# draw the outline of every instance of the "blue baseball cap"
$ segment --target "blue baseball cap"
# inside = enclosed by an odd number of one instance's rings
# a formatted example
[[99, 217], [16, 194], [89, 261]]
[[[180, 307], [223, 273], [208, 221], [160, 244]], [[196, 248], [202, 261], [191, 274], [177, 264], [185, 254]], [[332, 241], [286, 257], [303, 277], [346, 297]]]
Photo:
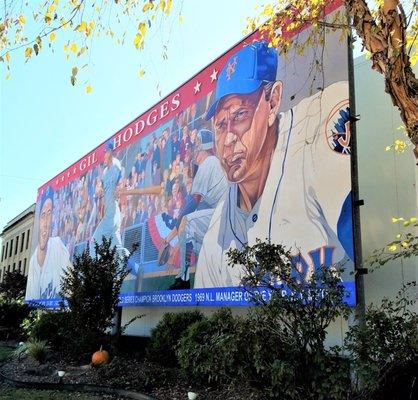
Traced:
[[200, 143], [196, 150], [199, 151], [212, 149], [214, 146], [213, 135], [212, 131], [211, 131], [207, 129], [202, 129], [198, 132], [197, 137], [200, 142]]
[[114, 145], [114, 139], [110, 139], [106, 142], [105, 147], [105, 149], [106, 153], [108, 151], [113, 151], [115, 146]]
[[221, 99], [226, 96], [232, 94], [247, 94], [258, 90], [263, 82], [271, 82], [276, 80], [276, 76], [278, 64], [278, 57], [277, 50], [268, 46], [268, 43], [264, 41], [256, 41], [244, 47], [235, 54], [230, 57], [224, 66], [218, 78], [214, 100], [207, 111], [205, 119], [208, 120], [212, 118]]
[[39, 210], [42, 210], [43, 206], [48, 199], [50, 199], [53, 206], [54, 201], [53, 196], [54, 198], [54, 191], [52, 187], [50, 186], [48, 186], [44, 191], [41, 197], [40, 202], [40, 206]]

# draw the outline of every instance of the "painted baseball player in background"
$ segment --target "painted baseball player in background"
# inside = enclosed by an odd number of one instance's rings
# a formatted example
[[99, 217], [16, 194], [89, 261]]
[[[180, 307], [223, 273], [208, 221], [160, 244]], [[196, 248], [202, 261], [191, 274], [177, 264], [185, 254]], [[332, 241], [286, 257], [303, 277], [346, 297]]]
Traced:
[[69, 253], [59, 236], [51, 237], [52, 227], [52, 219], [54, 204], [54, 190], [49, 186], [44, 192], [40, 201], [40, 208], [38, 232], [38, 244], [30, 260], [28, 275], [28, 281], [26, 293], [26, 300], [48, 299], [57, 298], [60, 290], [60, 280], [64, 272], [70, 266], [70, 258]]
[[287, 112], [280, 112], [283, 83], [276, 80], [278, 61], [277, 51], [263, 42], [254, 42], [239, 51], [229, 59], [223, 68], [218, 79], [214, 101], [207, 113], [207, 119], [213, 119], [217, 155], [230, 184], [225, 198], [216, 207], [199, 255], [195, 279], [195, 288], [239, 286], [243, 270], [238, 266], [229, 266], [226, 254], [229, 248], [241, 248], [247, 244], [254, 244], [257, 238], [283, 244], [294, 253], [294, 262], [307, 278], [319, 265], [345, 264], [346, 269], [352, 266], [353, 255], [351, 211], [349, 139], [348, 82], [336, 82], [310, 97], [304, 99]]
[[[104, 159], [105, 168], [99, 182], [96, 186], [96, 198], [103, 198], [104, 208], [104, 214], [96, 228], [92, 236], [92, 242], [90, 246], [90, 253], [93, 257], [95, 253], [94, 243], [101, 243], [104, 237], [111, 240], [111, 245], [116, 247], [118, 253], [121, 257], [130, 255], [129, 251], [122, 245], [121, 233], [120, 231], [122, 218], [117, 199], [118, 193], [118, 186], [122, 177], [122, 166], [119, 160], [113, 155], [114, 147], [114, 140], [111, 139], [106, 143]], [[129, 258], [128, 265], [132, 273], [137, 274], [136, 290], [138, 290], [139, 283], [139, 274], [138, 265]]]
[[213, 133], [206, 129], [201, 129], [197, 135], [197, 145], [195, 149], [195, 163], [199, 166], [193, 181], [191, 191], [178, 219], [178, 224], [165, 239], [165, 243], [170, 243], [176, 235], [178, 238], [178, 243], [180, 254], [180, 270], [176, 277], [174, 284], [169, 289], [179, 289], [190, 288], [189, 265], [189, 260], [187, 256], [187, 246], [190, 242], [194, 251], [197, 255], [201, 248], [204, 236], [207, 230], [216, 206], [223, 198], [228, 188], [228, 184], [218, 158], [213, 154], [214, 142]]

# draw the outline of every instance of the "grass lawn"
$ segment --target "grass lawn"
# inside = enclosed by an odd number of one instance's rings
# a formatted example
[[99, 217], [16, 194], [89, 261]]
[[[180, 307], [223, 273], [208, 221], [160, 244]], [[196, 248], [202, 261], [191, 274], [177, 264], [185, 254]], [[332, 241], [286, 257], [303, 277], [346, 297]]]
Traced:
[[13, 348], [4, 346], [0, 346], [0, 362], [6, 360], [11, 354], [14, 351]]
[[101, 395], [89, 395], [85, 394], [68, 392], [52, 391], [36, 390], [22, 389], [18, 389], [2, 386], [0, 383], [0, 400], [96, 400], [109, 399], [109, 397]]

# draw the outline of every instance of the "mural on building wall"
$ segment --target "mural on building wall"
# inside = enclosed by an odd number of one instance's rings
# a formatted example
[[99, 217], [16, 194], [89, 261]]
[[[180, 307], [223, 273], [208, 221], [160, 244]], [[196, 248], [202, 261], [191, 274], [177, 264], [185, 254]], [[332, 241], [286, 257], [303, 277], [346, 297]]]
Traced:
[[[248, 302], [247, 294], [239, 288], [242, 269], [229, 266], [226, 253], [229, 248], [253, 244], [257, 238], [283, 244], [292, 249], [295, 262], [306, 278], [320, 265], [342, 265], [347, 270], [342, 279], [350, 293], [349, 303], [354, 305], [354, 282], [349, 273], [353, 268], [353, 234], [352, 230], [347, 51], [346, 44], [333, 35], [326, 39], [330, 55], [323, 59], [324, 74], [310, 67], [316, 55], [315, 48], [303, 56], [281, 55], [257, 31], [230, 50], [162, 101], [122, 129], [111, 138], [39, 189], [26, 300], [35, 300], [49, 306], [57, 305], [60, 275], [76, 256], [87, 249], [94, 253], [93, 243], [104, 236], [111, 239], [120, 254], [129, 255], [130, 274], [124, 284], [121, 299], [122, 305], [242, 305]], [[297, 34], [310, 34], [308, 29]]]

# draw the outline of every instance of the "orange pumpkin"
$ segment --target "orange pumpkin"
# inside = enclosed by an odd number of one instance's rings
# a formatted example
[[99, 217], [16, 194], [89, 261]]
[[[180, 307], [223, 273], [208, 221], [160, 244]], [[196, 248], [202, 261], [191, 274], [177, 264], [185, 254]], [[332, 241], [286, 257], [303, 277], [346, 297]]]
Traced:
[[99, 351], [96, 351], [92, 356], [92, 364], [95, 366], [100, 366], [108, 363], [109, 361], [109, 354], [106, 350], [102, 350], [102, 346], [101, 346]]

